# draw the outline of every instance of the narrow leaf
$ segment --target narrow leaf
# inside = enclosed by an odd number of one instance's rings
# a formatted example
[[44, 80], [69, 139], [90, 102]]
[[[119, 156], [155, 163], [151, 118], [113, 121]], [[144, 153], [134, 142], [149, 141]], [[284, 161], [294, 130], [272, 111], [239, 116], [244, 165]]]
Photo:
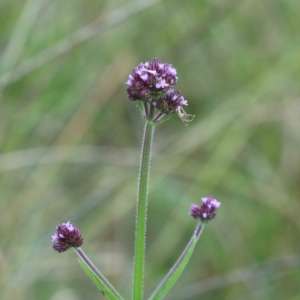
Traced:
[[199, 223], [193, 235], [188, 244], [174, 265], [166, 276], [162, 281], [154, 292], [151, 296], [149, 300], [159, 300], [163, 298], [176, 282], [188, 263], [195, 248], [197, 242], [203, 230], [204, 226], [200, 223]]

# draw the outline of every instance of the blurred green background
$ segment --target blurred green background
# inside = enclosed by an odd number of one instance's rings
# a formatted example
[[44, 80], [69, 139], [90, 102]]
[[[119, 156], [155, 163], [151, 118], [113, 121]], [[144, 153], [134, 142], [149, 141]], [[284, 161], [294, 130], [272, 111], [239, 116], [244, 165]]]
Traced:
[[187, 112], [197, 116], [186, 128], [176, 115], [156, 128], [151, 173], [147, 245], [145, 294], [149, 295], [178, 257], [193, 232], [196, 223], [188, 214], [190, 203], [200, 203], [200, 196], [214, 195], [222, 204], [217, 219], [206, 227], [189, 265], [166, 299], [178, 300], [191, 299], [300, 300], [300, 205], [299, 201], [300, 163], [300, 32], [300, 0], [194, 0], [190, 1], [160, 0], [121, 1], [43, 0], [0, 0], [0, 7], [0, 148], [0, 300], [58, 300], [105, 299], [80, 268], [72, 251], [59, 255], [53, 251], [50, 237], [59, 223], [69, 221], [78, 225], [85, 239], [83, 249], [100, 269], [127, 298], [131, 294], [135, 204], [140, 146], [144, 122], [134, 102], [127, 100], [125, 82], [134, 65], [157, 58], [177, 68], [179, 79], [177, 87], [189, 102]]

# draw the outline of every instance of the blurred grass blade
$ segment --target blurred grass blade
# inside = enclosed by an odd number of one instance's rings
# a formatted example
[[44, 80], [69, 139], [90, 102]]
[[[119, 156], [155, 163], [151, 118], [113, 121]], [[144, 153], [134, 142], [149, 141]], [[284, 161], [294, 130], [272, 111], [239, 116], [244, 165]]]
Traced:
[[103, 295], [107, 296], [110, 300], [123, 300], [123, 299], [114, 288], [102, 274], [94, 266], [81, 249], [77, 248], [78, 249], [74, 249], [79, 259], [78, 258], [79, 263], [86, 273], [90, 278], [96, 285], [99, 288]]
[[178, 279], [181, 274], [185, 268], [190, 259], [204, 227], [205, 226], [200, 223], [199, 223], [193, 235], [188, 244], [174, 265], [163, 280], [162, 281], [154, 292], [149, 299], [150, 300], [159, 300], [163, 298], [172, 287]]

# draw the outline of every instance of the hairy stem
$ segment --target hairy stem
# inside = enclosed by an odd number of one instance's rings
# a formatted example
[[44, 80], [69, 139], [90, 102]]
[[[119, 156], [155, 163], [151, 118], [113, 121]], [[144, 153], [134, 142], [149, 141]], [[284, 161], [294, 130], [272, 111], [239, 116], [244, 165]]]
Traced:
[[[122, 300], [123, 299], [121, 296], [111, 284], [105, 277], [96, 267], [90, 260], [87, 255], [83, 252], [83, 251], [80, 247], [78, 248], [73, 248], [75, 251], [80, 260], [88, 267], [90, 268], [90, 269], [98, 278], [104, 285], [108, 290], [111, 295], [106, 295], [110, 297], [110, 299], [118, 299]], [[103, 293], [105, 292], [103, 291], [102, 291]]]
[[138, 192], [137, 201], [136, 223], [135, 240], [134, 272], [133, 279], [133, 300], [143, 300], [143, 288], [144, 266], [145, 255], [146, 237], [147, 206], [148, 200], [148, 192], [149, 176], [151, 153], [151, 149], [154, 131], [154, 127], [151, 123], [147, 121], [145, 125], [142, 146], [142, 150], [140, 163]]
[[188, 263], [197, 243], [203, 230], [204, 226], [204, 225], [199, 222], [190, 240], [182, 253], [168, 273], [151, 296], [149, 300], [158, 300], [162, 299], [175, 283], [176, 282]]

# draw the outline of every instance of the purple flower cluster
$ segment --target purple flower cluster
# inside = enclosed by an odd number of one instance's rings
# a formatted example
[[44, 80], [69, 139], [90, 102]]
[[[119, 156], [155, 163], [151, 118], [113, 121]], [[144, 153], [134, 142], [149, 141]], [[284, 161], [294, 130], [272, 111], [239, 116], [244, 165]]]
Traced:
[[177, 113], [184, 123], [186, 123], [192, 120], [193, 116], [186, 114], [181, 106], [188, 105], [187, 99], [185, 100], [180, 91], [176, 90], [173, 88], [178, 79], [176, 69], [170, 64], [166, 63], [162, 63], [156, 58], [149, 62], [141, 63], [133, 69], [126, 83], [128, 86], [127, 91], [127, 95], [130, 100], [139, 101], [139, 106], [142, 113], [145, 118], [153, 123], [158, 123], [167, 120], [172, 114]]
[[64, 252], [70, 248], [71, 247], [80, 247], [83, 243], [83, 239], [81, 236], [79, 229], [73, 224], [69, 222], [66, 223], [62, 223], [56, 227], [56, 232], [52, 235], [53, 249], [59, 253]]
[[221, 203], [216, 200], [213, 196], [209, 196], [209, 197], [200, 198], [202, 199], [202, 205], [200, 206], [193, 204], [191, 206], [189, 214], [196, 219], [200, 220], [202, 223], [206, 223], [212, 221], [216, 216], [217, 212], [217, 208], [219, 208], [221, 204]]
[[167, 115], [171, 113], [177, 112], [179, 111], [179, 107], [183, 105], [188, 105], [187, 100], [185, 100], [180, 91], [172, 89], [169, 89], [165, 97], [159, 99], [159, 101], [153, 101], [152, 104], [163, 113], [167, 114]]
[[158, 59], [154, 58], [151, 62], [140, 63], [138, 67], [135, 67], [130, 75], [128, 80], [126, 83], [128, 86], [127, 91], [129, 100], [137, 100], [150, 102], [153, 100], [166, 95], [167, 91], [177, 83], [178, 78], [176, 75], [176, 69], [172, 65], [165, 63], [161, 63]]

